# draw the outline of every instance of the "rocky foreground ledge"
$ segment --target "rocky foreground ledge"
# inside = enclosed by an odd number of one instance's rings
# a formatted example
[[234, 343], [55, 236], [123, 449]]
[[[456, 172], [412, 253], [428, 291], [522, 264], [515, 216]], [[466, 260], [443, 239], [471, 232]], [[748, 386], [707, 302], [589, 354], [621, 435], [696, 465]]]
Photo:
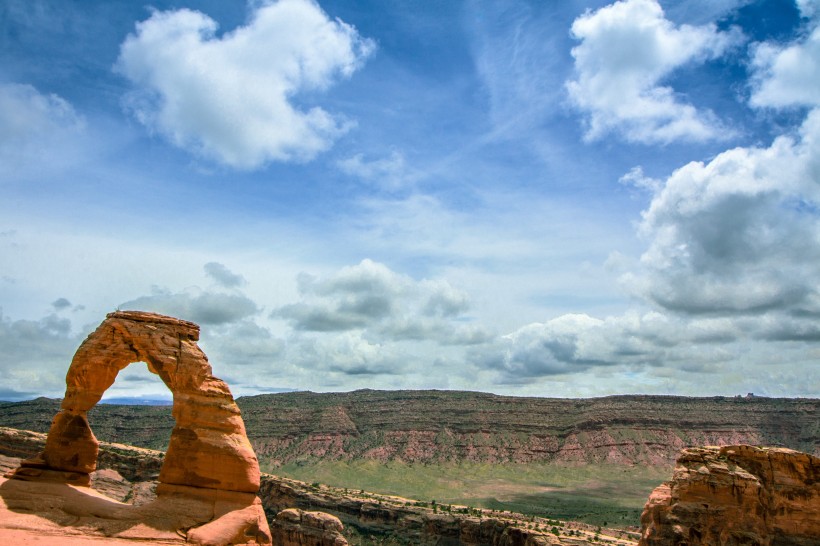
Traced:
[[[599, 529], [580, 523], [554, 521], [515, 514], [453, 506], [452, 513], [445, 513], [426, 503], [388, 495], [351, 491], [262, 474], [259, 494], [269, 520], [274, 546], [342, 546], [348, 543], [341, 533], [372, 537], [367, 543], [443, 546], [531, 546], [608, 544], [612, 546], [635, 546], [637, 537], [619, 530]], [[165, 454], [159, 451], [101, 442], [98, 469], [91, 474], [91, 488], [70, 488], [73, 506], [67, 505], [63, 499], [70, 486], [62, 486], [62, 492], [53, 490], [53, 484], [14, 483], [12, 492], [0, 477], [0, 541], [10, 544], [63, 544], [82, 546], [89, 544], [127, 544], [129, 539], [142, 545], [191, 543], [182, 533], [159, 533], [145, 525], [136, 525], [125, 535], [118, 531], [116, 540], [100, 519], [100, 506], [129, 505], [140, 508], [156, 501], [157, 480]], [[47, 438], [43, 433], [0, 427], [0, 475], [17, 467], [20, 460], [40, 452]], [[44, 495], [35, 503], [43, 509], [36, 513], [13, 508], [24, 494], [27, 507], [38, 494]], [[88, 510], [76, 503], [92, 504]]]
[[[672, 480], [654, 489], [643, 512], [641, 546], [820, 546], [820, 458], [784, 448], [741, 446], [690, 448], [681, 451]], [[260, 496], [270, 521], [275, 544], [327, 546], [345, 544], [339, 519], [349, 528], [385, 536], [402, 537], [406, 544], [490, 545], [519, 546], [610, 544], [623, 546], [636, 543], [630, 536], [605, 530], [597, 536], [592, 527], [560, 521], [560, 536], [531, 529], [529, 521], [516, 521], [515, 515], [476, 510], [467, 515], [437, 512], [409, 499], [341, 490], [263, 474]], [[92, 476], [92, 486], [110, 499], [135, 505], [151, 503], [164, 453], [122, 445], [101, 443], [100, 468]], [[46, 435], [0, 427], [0, 473], [15, 468], [20, 458], [41, 451]], [[51, 525], [40, 538], [50, 540], [72, 534], [78, 539], [89, 531], [77, 525]], [[143, 537], [141, 544], [185, 543], [185, 538], [167, 536], [164, 541], [146, 542]], [[9, 528], [0, 513], [0, 539]], [[316, 514], [315, 509], [332, 515]]]
[[677, 461], [672, 480], [661, 485], [652, 492], [641, 517], [642, 531], [641, 546], [740, 546], [820, 546], [820, 458], [785, 448], [771, 448], [737, 445], [733, 446], [693, 448], [684, 449]]

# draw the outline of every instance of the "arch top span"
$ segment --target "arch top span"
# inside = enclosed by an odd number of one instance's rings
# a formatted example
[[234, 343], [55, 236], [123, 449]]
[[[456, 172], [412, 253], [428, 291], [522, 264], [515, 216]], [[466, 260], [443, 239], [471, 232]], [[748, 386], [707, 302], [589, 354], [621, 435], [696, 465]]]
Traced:
[[[62, 405], [63, 410], [75, 413], [86, 412], [98, 402], [104, 393], [113, 383], [119, 371], [134, 362], [146, 362], [150, 371], [159, 376], [173, 394], [197, 392], [209, 378], [213, 379], [207, 357], [196, 344], [199, 339], [199, 326], [195, 323], [159, 314], [140, 311], [117, 311], [108, 314], [98, 328], [88, 336], [78, 349], [73, 358], [66, 377], [66, 392]], [[230, 396], [230, 392], [224, 383], [218, 389], [223, 396]]]
[[227, 384], [214, 376], [206, 355], [198, 346], [199, 325], [169, 316], [139, 311], [117, 311], [108, 314], [100, 326], [83, 341], [73, 358], [66, 377], [66, 391], [60, 411], [53, 420], [44, 451], [28, 465], [31, 470], [50, 471], [69, 476], [74, 483], [88, 483], [88, 475], [95, 470], [99, 444], [88, 423], [87, 413], [113, 383], [119, 371], [134, 362], [146, 362], [150, 371], [158, 375], [173, 394], [173, 415], [176, 421], [159, 479], [163, 484], [255, 493], [259, 487], [259, 468], [257, 459], [247, 436], [241, 415]]
[[193, 341], [199, 341], [200, 327], [196, 323], [173, 317], [150, 312], [129, 310], [117, 310], [106, 315], [106, 320], [113, 319], [119, 319], [150, 324], [154, 326], [166, 326], [170, 329], [178, 332], [187, 336]]

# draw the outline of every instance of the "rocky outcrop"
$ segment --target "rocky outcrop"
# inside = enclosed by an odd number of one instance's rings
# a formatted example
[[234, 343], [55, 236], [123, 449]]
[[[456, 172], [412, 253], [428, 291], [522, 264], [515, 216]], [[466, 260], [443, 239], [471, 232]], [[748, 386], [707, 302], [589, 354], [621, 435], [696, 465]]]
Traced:
[[[37, 457], [25, 460], [11, 476], [17, 480], [58, 482], [83, 486], [89, 485], [97, 464], [99, 444], [89, 425], [87, 413], [113, 383], [119, 371], [134, 362], [145, 362], [151, 372], [157, 374], [173, 393], [175, 426], [158, 476], [157, 505], [172, 507], [175, 503], [189, 507], [184, 531], [190, 542], [205, 544], [226, 544], [245, 543], [249, 539], [270, 543], [269, 528], [257, 494], [260, 482], [259, 464], [246, 433], [240, 412], [227, 385], [213, 375], [207, 357], [198, 346], [199, 327], [193, 323], [157, 314], [134, 311], [119, 311], [109, 314], [100, 326], [81, 344], [72, 361], [66, 379], [67, 389], [59, 412], [54, 418], [43, 450]], [[141, 514], [160, 513], [146, 508]], [[201, 508], [200, 516], [191, 515]]]
[[[369, 540], [386, 544], [408, 544], [428, 546], [541, 546], [553, 544], [580, 546], [599, 543], [595, 538], [596, 527], [575, 522], [562, 522], [560, 538], [546, 531], [553, 524], [541, 518], [534, 519], [542, 530], [533, 529], [533, 517], [512, 513], [453, 506], [445, 512], [420, 501], [366, 492], [359, 494], [346, 490], [313, 484], [261, 473], [260, 497], [271, 521], [275, 545], [278, 540], [276, 515], [281, 511], [295, 507], [307, 512], [323, 511], [345, 523], [345, 537]], [[92, 475], [92, 487], [112, 499], [138, 507], [145, 505], [160, 506], [156, 503], [157, 473], [146, 475], [145, 468], [160, 468], [163, 458], [163, 452], [120, 444], [101, 442], [97, 470]], [[19, 465], [19, 457], [39, 453], [45, 444], [46, 434], [0, 427], [0, 470], [14, 469]], [[0, 478], [0, 542], [11, 524], [19, 528], [31, 528], [19, 522], [19, 515], [2, 513], [3, 500], [14, 501], [15, 496]], [[139, 530], [131, 529], [127, 533], [142, 540], [157, 539], [157, 532], [139, 534]], [[622, 546], [636, 542], [605, 535], [600, 538]], [[94, 526], [103, 530], [113, 522], [94, 519]], [[71, 529], [52, 529], [62, 541]], [[307, 535], [303, 533], [290, 536], [292, 540]], [[177, 537], [176, 542], [184, 542], [186, 537]], [[166, 533], [163, 540], [169, 540], [171, 533]]]
[[736, 446], [693, 448], [683, 450], [677, 462], [672, 480], [658, 487], [652, 492], [641, 517], [642, 531], [641, 546], [685, 545], [690, 546], [820, 546], [820, 459], [811, 455], [783, 448], [770, 448], [736, 445]]
[[348, 542], [342, 535], [343, 525], [337, 517], [321, 512], [309, 512], [298, 509], [292, 508], [279, 512], [271, 524], [271, 528], [274, 544], [278, 546], [347, 546]]
[[[92, 486], [101, 469], [114, 471], [125, 479], [131, 482], [145, 482], [157, 480], [164, 461], [165, 452], [122, 444], [101, 442], [97, 462], [97, 471], [91, 474]], [[12, 458], [15, 462], [13, 466], [3, 470], [13, 471], [20, 466], [20, 459], [31, 459], [37, 457], [44, 449], [47, 435], [42, 433], [5, 427], [0, 427], [0, 455]]]
[[543, 546], [563, 544], [589, 544], [586, 540], [559, 539], [553, 535], [525, 528], [530, 518], [516, 519], [513, 514], [504, 514], [487, 510], [470, 510], [468, 514], [446, 513], [431, 508], [425, 504], [398, 497], [368, 493], [361, 495], [353, 493], [343, 494], [330, 488], [313, 486], [294, 480], [263, 474], [260, 496], [268, 514], [281, 514], [286, 507], [296, 507], [303, 510], [318, 510], [336, 517], [347, 527], [355, 529], [364, 536], [375, 536], [421, 546]]

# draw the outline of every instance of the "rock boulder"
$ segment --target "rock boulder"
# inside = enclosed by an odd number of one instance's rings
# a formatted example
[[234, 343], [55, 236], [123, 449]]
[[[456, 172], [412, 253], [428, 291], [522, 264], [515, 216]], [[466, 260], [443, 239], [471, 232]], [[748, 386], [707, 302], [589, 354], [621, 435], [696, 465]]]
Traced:
[[321, 512], [300, 510], [295, 508], [283, 510], [277, 514], [271, 526], [274, 543], [278, 546], [347, 546], [348, 542], [342, 535], [343, 526], [340, 520], [335, 516]]
[[689, 546], [820, 546], [820, 459], [811, 455], [783, 448], [771, 448], [736, 445], [720, 447], [691, 448], [683, 450], [677, 462], [672, 480], [658, 487], [652, 492], [641, 516], [642, 534], [640, 546], [684, 545]]

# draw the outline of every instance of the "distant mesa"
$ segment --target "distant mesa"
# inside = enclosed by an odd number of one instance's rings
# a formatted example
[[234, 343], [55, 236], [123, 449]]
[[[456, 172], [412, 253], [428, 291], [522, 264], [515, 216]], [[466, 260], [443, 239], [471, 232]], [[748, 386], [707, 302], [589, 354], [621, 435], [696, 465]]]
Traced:
[[27, 487], [30, 498], [37, 487], [55, 483], [88, 487], [91, 473], [96, 469], [99, 444], [89, 425], [86, 413], [96, 405], [122, 369], [134, 362], [147, 362], [149, 371], [158, 375], [173, 394], [173, 416], [176, 422], [159, 476], [156, 501], [140, 507], [106, 504], [83, 496], [82, 489], [71, 489], [73, 511], [80, 511], [79, 516], [102, 519], [95, 524], [108, 536], [116, 536], [133, 526], [121, 529], [123, 520], [184, 536], [189, 543], [216, 545], [254, 543], [271, 544], [270, 530], [257, 493], [260, 485], [260, 471], [256, 455], [247, 437], [240, 411], [227, 385], [213, 375], [207, 357], [198, 346], [199, 328], [196, 324], [171, 317], [138, 311], [119, 311], [109, 314], [99, 327], [82, 343], [73, 358], [66, 379], [67, 388], [60, 410], [54, 418], [42, 453], [37, 457], [23, 461], [0, 491], [5, 499], [14, 497], [18, 507]]
[[789, 449], [736, 445], [734, 446], [689, 448], [682, 451], [677, 461], [672, 480], [658, 487], [652, 492], [641, 517], [642, 531], [640, 546], [686, 545], [691, 546], [820, 546], [820, 458]]
[[173, 400], [164, 398], [122, 397], [111, 397], [102, 399], [99, 404], [122, 405], [151, 406], [169, 406], [173, 404]]

